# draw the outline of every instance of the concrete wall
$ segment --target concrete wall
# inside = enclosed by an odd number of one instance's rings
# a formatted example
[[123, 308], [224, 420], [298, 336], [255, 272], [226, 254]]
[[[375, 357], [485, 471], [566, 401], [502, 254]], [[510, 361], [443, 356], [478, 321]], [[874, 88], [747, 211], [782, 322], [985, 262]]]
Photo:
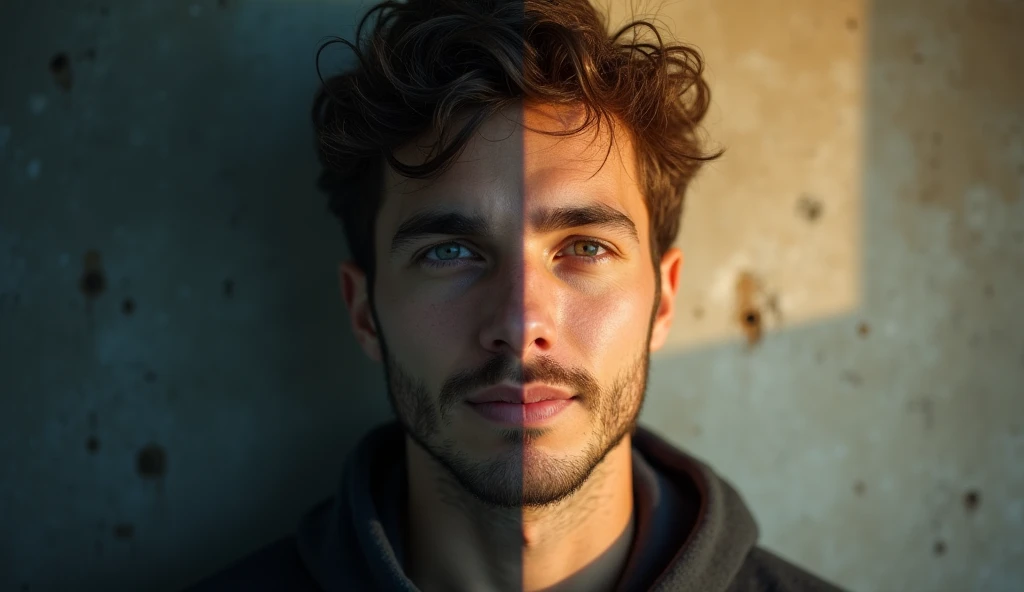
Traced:
[[[330, 493], [348, 448], [368, 426], [389, 416], [379, 368], [366, 363], [350, 334], [337, 290], [335, 263], [346, 255], [341, 233], [317, 192], [307, 111], [316, 80], [312, 57], [322, 36], [349, 33], [365, 2], [201, 0], [195, 3], [107, 0], [86, 3], [9, 0], [0, 7], [0, 452], [1, 590], [173, 590], [288, 531], [308, 505]], [[677, 0], [654, 6], [675, 36], [703, 48], [716, 95], [708, 131], [729, 151], [693, 188], [680, 243], [688, 256], [673, 343], [654, 357], [645, 422], [703, 458], [736, 484], [758, 516], [766, 546], [854, 590], [1015, 590], [1024, 584], [1024, 473], [1024, 319], [1024, 85], [1016, 56], [1024, 54], [1024, 5], [1013, 1]], [[627, 6], [613, 0], [613, 18]]]

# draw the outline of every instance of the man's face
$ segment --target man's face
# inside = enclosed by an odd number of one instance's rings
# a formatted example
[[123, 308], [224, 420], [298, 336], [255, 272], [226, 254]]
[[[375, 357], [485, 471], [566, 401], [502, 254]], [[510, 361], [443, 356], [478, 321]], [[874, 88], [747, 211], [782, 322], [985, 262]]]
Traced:
[[[445, 466], [466, 490], [489, 504], [507, 507], [546, 505], [563, 499], [581, 486], [605, 455], [634, 428], [645, 392], [653, 324], [658, 303], [647, 212], [638, 183], [633, 150], [622, 127], [603, 167], [610, 140], [607, 130], [560, 138], [522, 129], [520, 122], [536, 129], [563, 130], [577, 126], [579, 113], [544, 106], [510, 110], [485, 122], [453, 167], [433, 181], [410, 180], [388, 169], [385, 193], [375, 230], [376, 270], [375, 302], [371, 303], [379, 356], [384, 361], [390, 398], [398, 418], [414, 441]], [[486, 388], [501, 384], [519, 389], [538, 384], [565, 390], [571, 400], [535, 405], [470, 403]], [[426, 153], [414, 142], [396, 154], [405, 163], [421, 163]]]

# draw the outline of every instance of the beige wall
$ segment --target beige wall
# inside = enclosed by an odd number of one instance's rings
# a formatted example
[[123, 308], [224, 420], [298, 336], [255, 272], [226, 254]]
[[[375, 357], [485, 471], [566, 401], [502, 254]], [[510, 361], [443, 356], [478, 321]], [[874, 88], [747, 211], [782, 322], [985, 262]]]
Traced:
[[[1024, 464], [1024, 222], [1024, 2], [944, 1], [689, 0], [640, 5], [641, 17], [656, 9], [676, 38], [697, 45], [705, 54], [715, 102], [707, 123], [711, 139], [728, 149], [723, 159], [707, 169], [691, 194], [679, 244], [687, 255], [672, 344], [654, 357], [645, 422], [709, 462], [737, 486], [756, 512], [766, 546], [854, 590], [1017, 590], [1024, 586]], [[615, 1], [612, 22], [621, 24], [629, 3]], [[760, 327], [745, 326], [742, 318], [755, 310]]]

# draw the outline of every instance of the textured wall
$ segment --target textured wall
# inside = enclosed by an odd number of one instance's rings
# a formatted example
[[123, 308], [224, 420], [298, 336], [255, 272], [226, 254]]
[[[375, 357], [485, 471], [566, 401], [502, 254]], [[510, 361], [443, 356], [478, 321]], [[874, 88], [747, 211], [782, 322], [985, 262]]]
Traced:
[[[0, 590], [172, 590], [289, 530], [306, 506], [330, 492], [348, 447], [370, 425], [388, 415], [379, 368], [367, 364], [351, 336], [338, 294], [334, 263], [345, 254], [340, 233], [316, 191], [307, 108], [316, 82], [312, 56], [323, 35], [348, 34], [361, 7], [354, 2], [205, 0], [194, 3], [111, 0], [90, 3], [7, 1], [0, 6], [0, 396], [0, 518], [8, 534], [0, 545]], [[765, 544], [853, 590], [1014, 590], [1024, 581], [1024, 476], [1017, 461], [1024, 452], [1024, 324], [1015, 306], [1024, 300], [1024, 85], [1015, 56], [1024, 54], [1024, 3], [1008, 1], [943, 1], [679, 0], [658, 5], [664, 22], [677, 36], [704, 49], [716, 95], [708, 131], [728, 152], [694, 187], [680, 242], [688, 256], [673, 343], [654, 357], [646, 423], [705, 459], [739, 487], [759, 518]]]

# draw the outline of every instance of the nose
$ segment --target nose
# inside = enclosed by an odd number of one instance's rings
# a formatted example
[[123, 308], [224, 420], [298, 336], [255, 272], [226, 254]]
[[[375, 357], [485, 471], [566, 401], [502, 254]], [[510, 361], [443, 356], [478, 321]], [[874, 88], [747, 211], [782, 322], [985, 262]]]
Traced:
[[548, 284], [547, 271], [537, 264], [521, 260], [494, 284], [491, 294], [493, 306], [480, 332], [481, 345], [487, 350], [497, 354], [514, 355], [523, 360], [535, 355], [548, 353], [555, 345], [556, 337], [557, 301], [554, 295], [554, 287]]

